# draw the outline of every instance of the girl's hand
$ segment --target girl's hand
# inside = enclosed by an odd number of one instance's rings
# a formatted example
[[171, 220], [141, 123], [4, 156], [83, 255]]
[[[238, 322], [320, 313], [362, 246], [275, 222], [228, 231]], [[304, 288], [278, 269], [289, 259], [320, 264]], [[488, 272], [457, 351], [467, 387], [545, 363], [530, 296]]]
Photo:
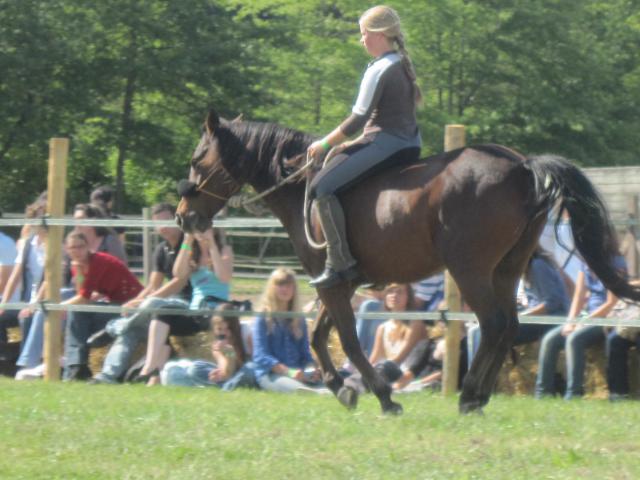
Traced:
[[203, 246], [207, 247], [214, 244], [214, 238], [213, 229], [209, 228], [204, 232], [196, 232], [194, 235], [195, 239]]
[[210, 371], [208, 377], [210, 381], [217, 382], [221, 381], [226, 380], [226, 376], [225, 376], [223, 371], [218, 368], [217, 368]]
[[568, 323], [563, 326], [563, 327], [561, 331], [561, 334], [566, 337], [567, 336], [577, 329], [577, 325], [574, 323]]
[[319, 158], [322, 154], [326, 152], [326, 150], [324, 146], [323, 145], [323, 140], [319, 140], [314, 142], [309, 146], [307, 151], [308, 155], [315, 159]]

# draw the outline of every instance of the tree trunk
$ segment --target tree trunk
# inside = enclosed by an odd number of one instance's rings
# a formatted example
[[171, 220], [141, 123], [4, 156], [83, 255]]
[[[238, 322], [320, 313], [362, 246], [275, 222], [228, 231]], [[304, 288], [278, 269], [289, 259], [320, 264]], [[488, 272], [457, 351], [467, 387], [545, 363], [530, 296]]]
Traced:
[[122, 211], [125, 193], [124, 182], [124, 165], [130, 144], [131, 130], [133, 122], [133, 103], [136, 87], [137, 72], [135, 68], [137, 52], [137, 42], [136, 33], [132, 31], [130, 49], [131, 55], [128, 61], [129, 68], [127, 74], [123, 102], [120, 136], [118, 142], [118, 155], [116, 168], [115, 211]]

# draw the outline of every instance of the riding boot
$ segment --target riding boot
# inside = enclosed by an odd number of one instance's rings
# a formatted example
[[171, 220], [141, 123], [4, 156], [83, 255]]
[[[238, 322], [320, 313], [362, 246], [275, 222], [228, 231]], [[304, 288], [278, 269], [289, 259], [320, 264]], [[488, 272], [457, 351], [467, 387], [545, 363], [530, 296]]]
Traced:
[[344, 214], [339, 201], [334, 195], [327, 195], [316, 199], [316, 204], [320, 222], [327, 244], [327, 257], [325, 269], [321, 275], [310, 281], [310, 285], [319, 288], [328, 288], [341, 282], [355, 279], [358, 275], [355, 260], [350, 253], [346, 237], [346, 227]]

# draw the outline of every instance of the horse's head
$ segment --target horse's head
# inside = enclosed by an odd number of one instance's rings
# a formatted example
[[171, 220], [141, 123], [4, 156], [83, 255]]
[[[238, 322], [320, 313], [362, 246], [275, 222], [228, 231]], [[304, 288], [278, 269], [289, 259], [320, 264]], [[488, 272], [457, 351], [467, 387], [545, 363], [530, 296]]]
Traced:
[[229, 173], [224, 166], [221, 151], [221, 141], [218, 135], [223, 127], [220, 119], [214, 111], [210, 111], [206, 119], [200, 141], [192, 156], [189, 179], [180, 181], [178, 185], [178, 191], [181, 197], [176, 214], [176, 220], [181, 229], [186, 232], [203, 231], [208, 228], [214, 215], [223, 208], [229, 198], [240, 190], [241, 186]]

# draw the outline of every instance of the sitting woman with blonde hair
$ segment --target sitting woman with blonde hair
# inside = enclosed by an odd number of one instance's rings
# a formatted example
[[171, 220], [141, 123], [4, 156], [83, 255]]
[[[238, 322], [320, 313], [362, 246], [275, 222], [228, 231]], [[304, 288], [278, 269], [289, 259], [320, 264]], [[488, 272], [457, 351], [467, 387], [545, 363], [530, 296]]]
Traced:
[[318, 384], [320, 378], [318, 370], [306, 371], [306, 367], [313, 364], [309, 343], [305, 317], [282, 317], [273, 315], [274, 312], [300, 312], [296, 279], [293, 270], [278, 268], [271, 273], [266, 285], [261, 308], [263, 313], [257, 317], [253, 325], [253, 357], [256, 379], [260, 387], [266, 390], [289, 393], [302, 390], [313, 391], [309, 386]]

